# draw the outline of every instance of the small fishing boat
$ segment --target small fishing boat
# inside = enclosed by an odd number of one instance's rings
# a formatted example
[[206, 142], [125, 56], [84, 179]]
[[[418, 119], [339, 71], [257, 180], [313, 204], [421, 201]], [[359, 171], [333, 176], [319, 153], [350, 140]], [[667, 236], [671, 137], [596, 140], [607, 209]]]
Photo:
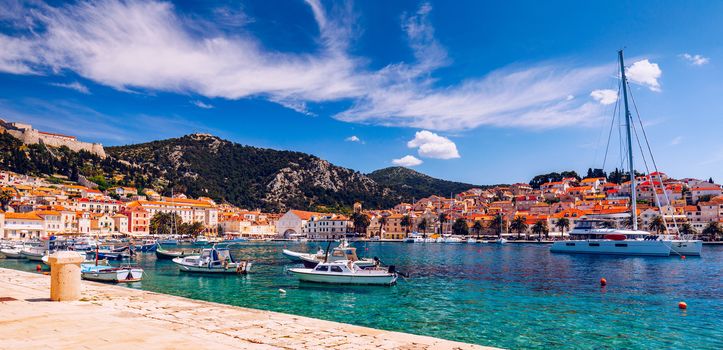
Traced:
[[145, 240], [139, 245], [138, 245], [136, 249], [141, 251], [142, 252], [152, 252], [156, 250], [157, 246], [157, 245], [156, 241], [152, 240]]
[[246, 274], [250, 271], [251, 263], [247, 261], [237, 261], [232, 257], [228, 248], [218, 248], [214, 247], [212, 248], [203, 249], [200, 255], [174, 258], [172, 262], [179, 266], [180, 271], [185, 272], [208, 273]]
[[199, 236], [193, 241], [193, 245], [196, 246], [205, 246], [209, 244], [210, 243], [209, 239], [204, 236]]
[[143, 272], [143, 268], [137, 267], [123, 266], [119, 267], [115, 267], [107, 265], [100, 265], [92, 263], [88, 264], [81, 264], [81, 277], [86, 280], [101, 282], [106, 282], [121, 283], [142, 281]]
[[[304, 260], [300, 257], [304, 255], [308, 255], [307, 253], [303, 253], [292, 251], [287, 249], [283, 249], [282, 254], [291, 261], [296, 263], [300, 263], [304, 261]], [[320, 248], [319, 249], [319, 250], [316, 254], [317, 257], [323, 258], [324, 254], [324, 250]]]
[[495, 242], [495, 243], [499, 244], [503, 244], [507, 243], [507, 239], [503, 238], [499, 238], [493, 242]]
[[461, 238], [449, 235], [443, 238], [443, 242], [446, 243], [462, 243], [464, 242]]
[[369, 258], [361, 259], [356, 255], [356, 248], [350, 246], [346, 240], [342, 240], [339, 246], [335, 247], [330, 253], [323, 252], [318, 252], [315, 254], [307, 254], [299, 255], [298, 257], [306, 268], [312, 268], [321, 262], [328, 261], [347, 260], [352, 261], [362, 268], [371, 267], [375, 265], [375, 261]]
[[199, 254], [199, 250], [190, 250], [189, 251], [183, 250], [168, 250], [164, 248], [161, 244], [158, 244], [155, 252], [157, 259], [166, 260], [171, 260], [175, 258]]
[[33, 261], [42, 261], [42, 257], [48, 254], [50, 252], [45, 247], [35, 246], [26, 246], [21, 249], [20, 253], [21, 257]]
[[289, 269], [300, 281], [335, 284], [381, 285], [391, 285], [395, 284], [398, 277], [394, 266], [390, 266], [386, 269], [382, 268], [362, 268], [355, 262], [347, 260], [336, 260], [338, 261], [325, 262], [319, 263], [315, 268], [293, 268]]
[[6, 257], [4, 258], [13, 259], [19, 259], [23, 258], [21, 252], [22, 248], [19, 246], [15, 247], [11, 247], [5, 248], [0, 249], [0, 253]]

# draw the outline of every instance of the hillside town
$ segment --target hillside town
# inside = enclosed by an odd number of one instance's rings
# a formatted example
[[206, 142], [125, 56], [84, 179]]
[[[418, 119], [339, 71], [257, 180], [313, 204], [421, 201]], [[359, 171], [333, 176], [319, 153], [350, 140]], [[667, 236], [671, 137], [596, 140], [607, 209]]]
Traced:
[[[473, 188], [449, 198], [432, 196], [382, 210], [363, 209], [363, 203], [355, 202], [352, 213], [327, 213], [293, 210], [282, 213], [267, 213], [256, 210], [236, 207], [227, 203], [216, 203], [211, 197], [189, 198], [181, 193], [166, 197], [151, 189], [138, 189], [131, 187], [112, 187], [102, 192], [86, 181], [86, 186], [0, 171], [0, 202], [4, 210], [0, 215], [0, 231], [4, 240], [40, 239], [56, 235], [81, 235], [142, 237], [153, 233], [152, 220], [156, 215], [171, 214], [178, 217], [182, 223], [194, 224], [201, 229], [191, 234], [213, 237], [261, 239], [337, 239], [343, 237], [389, 240], [401, 240], [414, 233], [426, 236], [450, 235], [471, 236], [492, 236], [503, 235], [513, 238], [560, 238], [582, 218], [605, 218], [624, 228], [630, 225], [630, 182], [619, 184], [607, 182], [605, 177], [569, 178], [541, 184], [538, 189], [523, 183], [485, 189]], [[675, 234], [692, 234], [707, 240], [713, 239], [723, 223], [723, 193], [720, 185], [708, 180], [670, 178], [662, 172], [637, 178], [637, 189], [639, 226], [650, 231], [663, 231]]]

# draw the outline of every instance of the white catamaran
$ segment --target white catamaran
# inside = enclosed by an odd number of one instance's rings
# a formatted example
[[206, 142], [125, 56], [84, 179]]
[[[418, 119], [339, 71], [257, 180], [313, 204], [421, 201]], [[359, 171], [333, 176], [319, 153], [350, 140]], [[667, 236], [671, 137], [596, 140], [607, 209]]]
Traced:
[[[580, 220], [570, 233], [570, 239], [554, 242], [549, 251], [555, 253], [573, 253], [652, 256], [687, 255], [701, 255], [702, 241], [677, 237], [671, 234], [657, 235], [638, 229], [636, 199], [636, 182], [633, 157], [633, 144], [632, 135], [633, 121], [628, 105], [628, 89], [623, 58], [623, 50], [618, 52], [620, 66], [622, 93], [624, 105], [626, 134], [627, 138], [627, 157], [630, 175], [631, 193], [631, 216], [632, 230], [610, 228], [607, 222], [600, 220]], [[659, 204], [660, 200], [655, 200]]]

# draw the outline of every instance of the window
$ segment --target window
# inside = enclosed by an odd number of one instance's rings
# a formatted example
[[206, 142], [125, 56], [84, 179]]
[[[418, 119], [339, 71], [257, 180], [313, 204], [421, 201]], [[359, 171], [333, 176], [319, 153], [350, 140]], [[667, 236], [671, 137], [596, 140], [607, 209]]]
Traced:
[[617, 243], [616, 242], [615, 247], [626, 247], [629, 246], [625, 243]]
[[341, 267], [337, 266], [331, 266], [331, 271], [334, 272], [342, 272], [342, 271]]
[[589, 243], [589, 246], [599, 246], [599, 243]]
[[324, 265], [320, 265], [315, 268], [316, 271], [328, 271], [328, 266]]
[[566, 246], [575, 246], [575, 243], [566, 243]]

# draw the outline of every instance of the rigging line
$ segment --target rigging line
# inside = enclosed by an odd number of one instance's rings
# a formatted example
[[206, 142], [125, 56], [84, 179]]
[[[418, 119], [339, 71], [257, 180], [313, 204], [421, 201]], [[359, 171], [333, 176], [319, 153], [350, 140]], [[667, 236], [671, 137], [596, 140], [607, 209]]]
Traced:
[[655, 182], [651, 176], [649, 176], [650, 172], [647, 161], [645, 155], [643, 151], [642, 144], [636, 128], [634, 123], [631, 123], [631, 126], [641, 153], [641, 157], [645, 168], [645, 172], [649, 175], [646, 177], [649, 182], [652, 182], [653, 193], [656, 205], [658, 207], [665, 229], [666, 233], [669, 234], [667, 224], [660, 202], [655, 185]]
[[610, 128], [608, 135], [608, 138], [606, 146], [605, 153], [602, 165], [603, 172], [604, 171], [606, 164], [608, 154], [613, 130], [618, 110], [620, 98], [620, 83], [619, 82], [618, 86], [617, 95], [612, 117]]
[[[633, 96], [631, 92], [630, 96], [641, 128], [652, 163], [657, 176], [660, 183], [660, 186], [667, 204], [669, 207], [673, 207], [671, 201], [666, 189], [663, 184], [662, 176], [658, 168], [650, 145], [648, 140], [646, 131], [645, 130], [636, 104]], [[677, 232], [679, 232], [677, 221], [675, 217], [675, 209], [672, 214], [674, 226]], [[662, 215], [662, 208], [660, 208]]]

